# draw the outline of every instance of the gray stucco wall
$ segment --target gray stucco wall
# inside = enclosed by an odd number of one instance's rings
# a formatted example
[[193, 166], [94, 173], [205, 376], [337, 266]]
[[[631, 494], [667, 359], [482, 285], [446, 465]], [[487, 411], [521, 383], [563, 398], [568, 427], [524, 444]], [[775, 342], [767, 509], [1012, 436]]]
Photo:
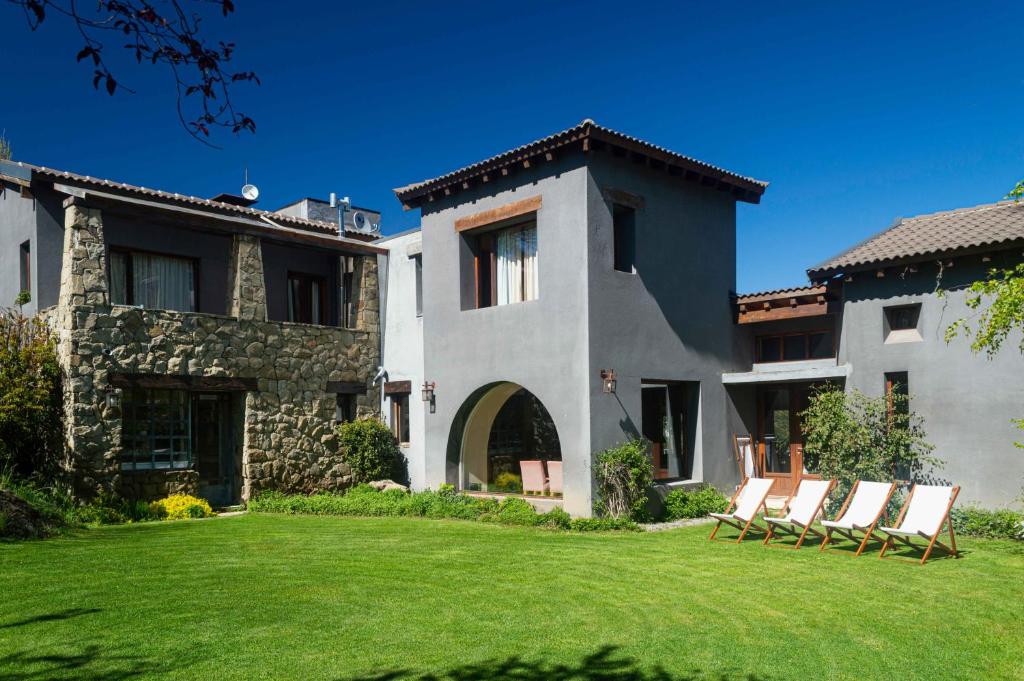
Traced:
[[[703, 480], [726, 490], [737, 480], [730, 439], [739, 417], [721, 382], [721, 374], [740, 366], [730, 299], [735, 286], [735, 201], [729, 194], [703, 188], [638, 165], [596, 154], [589, 160], [588, 303], [589, 318], [587, 383], [591, 402], [591, 447], [596, 451], [621, 442], [642, 427], [641, 380], [686, 381], [692, 391], [699, 382], [699, 395], [690, 401], [688, 412], [695, 440], [687, 444], [693, 468], [688, 479], [668, 484], [672, 486]], [[636, 274], [620, 272], [613, 268], [613, 226], [611, 205], [601, 192], [609, 188], [641, 196], [644, 205], [636, 211]], [[601, 368], [615, 369], [618, 381], [616, 396], [602, 393]]]
[[[1024, 457], [1012, 442], [1024, 439], [1010, 419], [1024, 417], [1024, 360], [1019, 351], [1020, 333], [1013, 334], [993, 360], [970, 352], [968, 339], [958, 339], [947, 345], [944, 339], [945, 328], [956, 319], [976, 315], [964, 305], [965, 293], [957, 289], [983, 277], [988, 267], [1019, 262], [1019, 251], [982, 264], [980, 256], [956, 258], [954, 267], [944, 270], [940, 285], [950, 292], [944, 299], [936, 295], [938, 268], [934, 263], [919, 263], [916, 274], [909, 271], [877, 278], [874, 272], [858, 272], [844, 286], [844, 318], [839, 359], [853, 365], [847, 388], [878, 396], [884, 392], [884, 373], [908, 371], [911, 409], [923, 418], [928, 440], [937, 447], [933, 454], [946, 462], [934, 475], [961, 487], [960, 504], [974, 502], [989, 507], [1009, 504], [1020, 496], [1024, 482]], [[921, 303], [919, 327], [922, 341], [887, 345], [884, 341], [884, 307], [911, 303]]]
[[104, 227], [106, 235], [108, 255], [110, 248], [127, 248], [198, 259], [199, 279], [199, 312], [222, 315], [227, 314], [227, 281], [232, 239], [229, 235], [208, 233], [174, 227], [173, 221], [164, 221], [156, 214], [146, 222], [142, 222], [137, 218], [122, 216], [108, 209], [104, 213]]
[[[425, 448], [425, 418], [431, 418], [420, 398], [419, 390], [424, 380], [423, 317], [416, 314], [415, 260], [409, 256], [409, 249], [417, 250], [421, 244], [421, 233], [417, 231], [374, 243], [390, 251], [385, 265], [379, 272], [382, 282], [379, 290], [386, 298], [381, 308], [383, 347], [382, 364], [387, 372], [389, 381], [411, 381], [413, 391], [410, 396], [409, 443], [401, 449], [407, 458], [411, 485], [416, 489], [427, 488]], [[391, 422], [390, 402], [385, 395], [380, 409], [386, 421]]]
[[[19, 188], [15, 185], [3, 183], [0, 192], [0, 229], [3, 235], [3, 246], [0, 250], [0, 309], [13, 306], [14, 300], [21, 290], [20, 279], [21, 274], [20, 253], [20, 245], [26, 241], [31, 242], [32, 272], [32, 301], [23, 307], [24, 314], [33, 314], [37, 309], [38, 287], [36, 283], [36, 263], [38, 247], [36, 235], [37, 214], [39, 210], [39, 202], [34, 199], [21, 197]], [[59, 249], [54, 255], [59, 261], [61, 253]]]
[[[425, 380], [436, 381], [436, 414], [425, 414], [426, 450], [425, 482], [429, 486], [459, 481], [458, 469], [448, 464], [447, 449], [455, 414], [474, 391], [493, 382], [510, 381], [525, 387], [545, 405], [555, 423], [561, 447], [565, 485], [564, 507], [572, 514], [589, 515], [592, 504], [591, 486], [587, 322], [587, 211], [588, 173], [578, 160], [561, 159], [515, 174], [515, 183], [499, 179], [479, 189], [458, 194], [458, 203], [451, 199], [438, 201], [424, 209], [422, 220], [423, 255]], [[454, 230], [455, 219], [538, 195], [544, 200], [537, 214], [539, 294], [535, 301], [463, 311], [460, 275], [468, 260], [461, 235]], [[413, 395], [410, 408], [422, 411], [426, 406]]]

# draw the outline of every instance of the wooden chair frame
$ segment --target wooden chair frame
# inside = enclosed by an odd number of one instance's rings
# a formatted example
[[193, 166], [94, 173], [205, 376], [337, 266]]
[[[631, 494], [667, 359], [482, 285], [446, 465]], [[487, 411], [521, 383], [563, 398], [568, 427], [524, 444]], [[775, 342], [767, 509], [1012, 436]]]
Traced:
[[761, 477], [758, 464], [757, 441], [748, 433], [745, 435], [733, 434], [734, 458], [738, 466], [738, 470], [741, 481], [747, 478], [744, 468], [744, 459], [740, 447], [739, 440], [745, 438], [748, 440], [751, 450], [751, 454], [754, 470], [754, 477]]
[[[854, 526], [852, 530], [847, 530], [843, 528], [826, 527], [826, 535], [818, 550], [824, 551], [832, 539], [833, 532], [837, 532], [842, 536], [856, 543], [858, 539], [852, 532], [858, 530], [865, 533], [863, 538], [860, 542], [854, 557], [859, 557], [866, 547], [869, 540], [873, 538], [884, 543], [886, 538], [874, 532], [880, 520], [884, 517], [888, 520], [887, 508], [890, 500], [896, 489], [896, 483], [891, 483], [889, 492], [881, 509], [869, 527], [865, 529]], [[836, 519], [843, 517], [856, 493], [861, 481], [856, 480], [843, 505], [836, 515]]]
[[[740, 543], [751, 528], [752, 529], [764, 533], [768, 532], [767, 528], [763, 528], [754, 522], [759, 512], [767, 513], [767, 494], [759, 506], [756, 508], [749, 521], [742, 525], [738, 522], [734, 522], [730, 520], [718, 519], [716, 526], [708, 539], [714, 541], [717, 533], [723, 523], [740, 530], [740, 534], [734, 543]], [[732, 497], [725, 512], [727, 514], [731, 512], [737, 505], [737, 500], [739, 496], [748, 483], [748, 479], [744, 479], [743, 481]]]
[[[955, 558], [959, 558], [960, 554], [956, 547], [955, 534], [950, 516], [951, 510], [956, 500], [960, 490], [960, 486], [953, 486], [949, 503], [934, 535], [930, 536], [918, 531], [918, 535], [929, 542], [920, 561], [916, 561], [921, 565], [924, 565], [932, 551], [936, 546]], [[887, 535], [879, 556], [883, 560], [887, 551], [895, 545], [893, 540], [898, 540], [902, 543], [912, 548], [920, 549], [920, 546], [911, 542], [909, 538], [897, 535]], [[911, 490], [900, 511], [894, 526], [899, 527], [903, 521], [916, 489], [916, 484]], [[937, 540], [942, 533], [944, 525], [948, 525], [948, 531], [950, 539], [950, 547]]]
[[[837, 481], [833, 479], [828, 486], [828, 490], [816, 507], [812, 516], [811, 523], [805, 526], [796, 521], [792, 523], [803, 530], [799, 533], [789, 526], [784, 524], [765, 522], [769, 529], [763, 542], [766, 546], [774, 536], [776, 529], [794, 536], [798, 536], [798, 540], [792, 550], [799, 550], [808, 533], [824, 538], [823, 533], [812, 527], [814, 521], [822, 511], [825, 502], [836, 487]], [[796, 489], [787, 499], [782, 510], [785, 514], [788, 510], [791, 502], [799, 489], [799, 484]]]

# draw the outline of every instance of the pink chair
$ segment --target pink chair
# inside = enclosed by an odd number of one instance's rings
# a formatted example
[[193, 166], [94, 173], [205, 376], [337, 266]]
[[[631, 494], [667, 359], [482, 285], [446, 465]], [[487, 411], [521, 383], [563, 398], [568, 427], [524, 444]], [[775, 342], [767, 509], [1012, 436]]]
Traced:
[[544, 462], [539, 460], [520, 461], [523, 492], [527, 494], [533, 493], [538, 494], [545, 494], [547, 490], [547, 482], [544, 470]]
[[562, 461], [546, 461], [549, 489], [550, 495], [561, 495], [563, 492], [563, 486]]

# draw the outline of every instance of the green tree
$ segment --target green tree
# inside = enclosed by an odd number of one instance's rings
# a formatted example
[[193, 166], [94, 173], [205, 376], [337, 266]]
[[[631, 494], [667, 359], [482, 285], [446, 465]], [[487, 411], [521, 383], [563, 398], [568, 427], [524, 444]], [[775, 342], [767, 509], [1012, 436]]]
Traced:
[[5, 131], [0, 133], [0, 160], [10, 160], [12, 157], [12, 148], [10, 142], [6, 137]]

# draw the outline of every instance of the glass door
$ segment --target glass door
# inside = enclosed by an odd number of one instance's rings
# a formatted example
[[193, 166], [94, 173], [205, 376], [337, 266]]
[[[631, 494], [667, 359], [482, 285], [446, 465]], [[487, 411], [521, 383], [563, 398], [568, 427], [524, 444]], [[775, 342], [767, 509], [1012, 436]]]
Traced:
[[807, 392], [801, 388], [784, 385], [761, 388], [758, 397], [758, 439], [760, 443], [760, 454], [765, 477], [773, 480], [772, 494], [787, 495], [794, 490], [803, 469], [802, 456], [802, 436], [799, 423], [799, 412], [802, 407], [801, 395]]

